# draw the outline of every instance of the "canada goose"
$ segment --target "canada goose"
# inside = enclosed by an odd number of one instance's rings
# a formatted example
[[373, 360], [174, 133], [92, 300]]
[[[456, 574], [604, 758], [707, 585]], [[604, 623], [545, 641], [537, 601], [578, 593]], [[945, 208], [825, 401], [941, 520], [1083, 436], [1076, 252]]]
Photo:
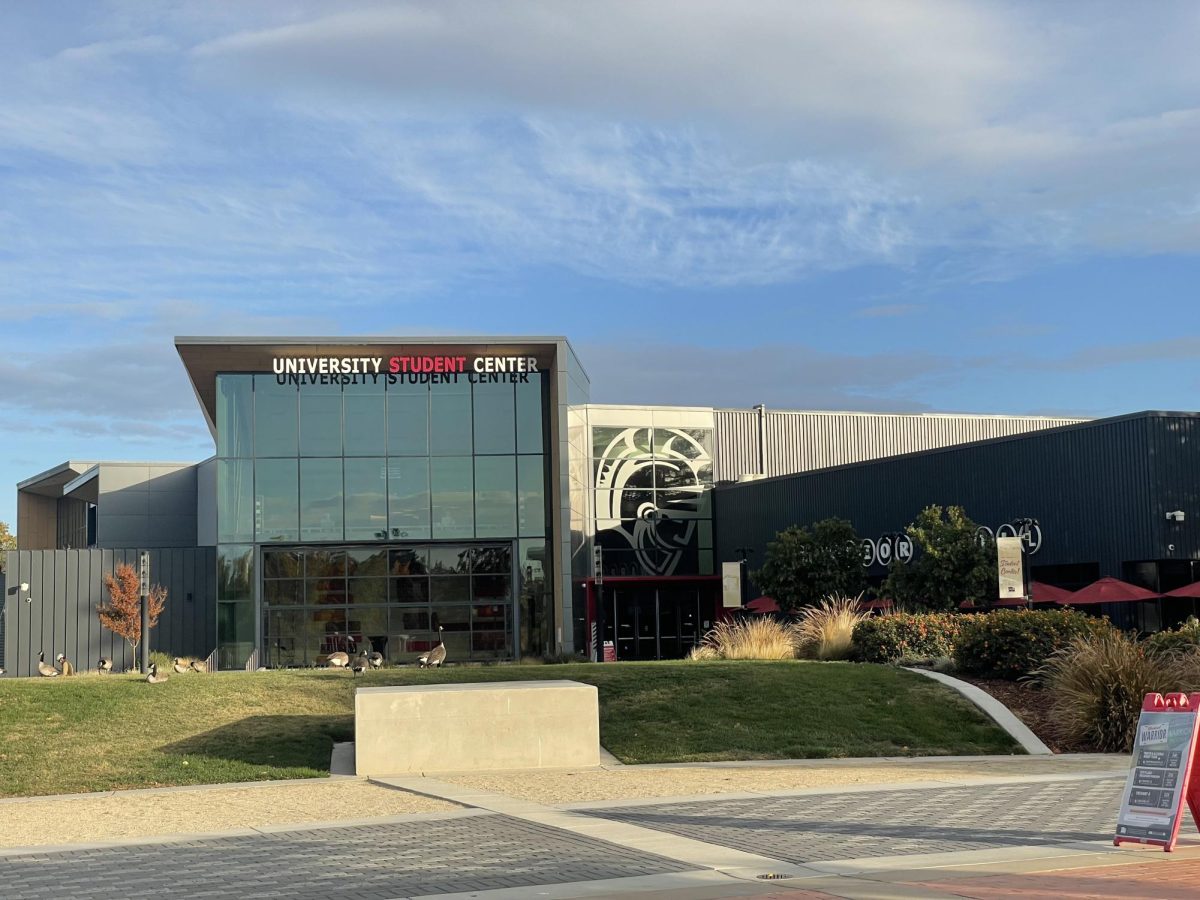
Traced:
[[2, 667], [0, 667], [0, 676], [2, 676], [6, 674], [6, 670]]
[[446, 660], [446, 650], [442, 634], [444, 630], [443, 626], [439, 625], [438, 629], [439, 633], [439, 643], [427, 653], [419, 658], [418, 661], [421, 668], [430, 667], [439, 667]]
[[44, 658], [44, 651], [39, 653], [38, 670], [40, 676], [47, 677], [56, 677], [61, 673], [55, 668], [45, 663]]
[[378, 652], [373, 652], [367, 655], [367, 660], [371, 668], [375, 668], [376, 669], [381, 668], [384, 662], [384, 658], [382, 654]]
[[206, 674], [207, 670], [206, 661], [195, 659], [190, 662], [189, 667], [191, 671], [200, 674]]
[[73, 676], [75, 671], [73, 666], [63, 653], [59, 653], [56, 658], [57, 663], [63, 676]]
[[369, 666], [369, 662], [366, 655], [360, 655], [355, 657], [351, 664], [351, 671], [354, 676], [363, 675]]
[[112, 671], [113, 665], [113, 659], [103, 656], [99, 658], [97, 665], [98, 674], [108, 674]]
[[174, 670], [177, 674], [182, 674], [187, 673], [191, 670], [189, 665], [185, 663], [182, 659], [177, 657], [174, 660], [173, 666]]
[[166, 675], [159, 676], [157, 672], [157, 663], [151, 663], [149, 667], [149, 671], [145, 681], [152, 684], [166, 682], [170, 677]]
[[345, 668], [349, 666], [351, 659], [349, 654], [343, 651], [338, 651], [329, 655], [326, 660], [326, 664], [331, 667], [340, 668]]

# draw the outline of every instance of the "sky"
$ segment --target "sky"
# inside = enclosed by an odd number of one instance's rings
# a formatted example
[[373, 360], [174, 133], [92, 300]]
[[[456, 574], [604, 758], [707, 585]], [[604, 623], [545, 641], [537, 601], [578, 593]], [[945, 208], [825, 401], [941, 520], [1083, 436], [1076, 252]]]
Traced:
[[1200, 410], [1200, 4], [953, 2], [943, 0], [547, 2], [477, 0], [371, 3], [41, 2], [0, 5], [0, 325], [7, 349], [1, 357], [0, 521], [15, 521], [15, 483], [68, 459], [202, 460], [213, 442], [171, 341], [174, 335], [311, 335], [566, 334], [591, 377], [593, 401], [714, 406], [1105, 416], [1147, 409]]

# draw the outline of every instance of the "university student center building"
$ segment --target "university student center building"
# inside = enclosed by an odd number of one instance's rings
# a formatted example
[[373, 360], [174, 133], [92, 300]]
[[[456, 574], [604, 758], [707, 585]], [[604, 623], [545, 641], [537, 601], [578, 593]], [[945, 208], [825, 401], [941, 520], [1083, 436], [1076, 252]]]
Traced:
[[746, 504], [730, 503], [738, 517], [722, 527], [721, 492], [744, 490], [753, 479], [824, 470], [1075, 426], [1072, 420], [1031, 417], [862, 414], [591, 404], [587, 372], [565, 338], [258, 338], [176, 338], [176, 346], [214, 440], [213, 456], [195, 464], [69, 460], [18, 484], [18, 551], [8, 554], [1, 646], [10, 674], [29, 674], [41, 650], [83, 660], [124, 649], [95, 623], [104, 573], [148, 550], [153, 580], [167, 585], [170, 598], [153, 640], [164, 651], [214, 658], [219, 667], [320, 665], [331, 652], [353, 648], [378, 650], [392, 663], [409, 663], [443, 636], [450, 661], [488, 661], [554, 653], [596, 653], [601, 637], [612, 641], [621, 660], [684, 656], [731, 601], [721, 590], [721, 563], [737, 560]]

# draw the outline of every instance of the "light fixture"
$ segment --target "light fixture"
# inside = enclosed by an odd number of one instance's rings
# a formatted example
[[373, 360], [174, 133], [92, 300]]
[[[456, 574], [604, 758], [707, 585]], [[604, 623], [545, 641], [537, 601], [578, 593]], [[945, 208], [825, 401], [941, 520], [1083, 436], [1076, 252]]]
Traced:
[[1181, 523], [1185, 521], [1185, 512], [1181, 510], [1175, 510], [1166, 512], [1166, 520]]
[[27, 593], [29, 590], [30, 585], [26, 582], [22, 582], [19, 586], [20, 591]]

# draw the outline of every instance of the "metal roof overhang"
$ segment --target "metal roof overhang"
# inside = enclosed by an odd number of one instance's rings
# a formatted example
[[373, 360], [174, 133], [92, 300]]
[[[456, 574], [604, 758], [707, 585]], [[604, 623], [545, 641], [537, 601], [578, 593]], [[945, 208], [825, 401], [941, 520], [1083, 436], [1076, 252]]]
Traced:
[[556, 363], [559, 345], [568, 343], [563, 336], [531, 336], [349, 337], [211, 337], [177, 336], [174, 341], [206, 419], [210, 431], [215, 438], [216, 377], [218, 373], [272, 373], [272, 359], [278, 356], [351, 357], [369, 355], [410, 355], [428, 354], [435, 347], [439, 355], [494, 356], [532, 356], [538, 360], [539, 368], [552, 369]]
[[96, 463], [91, 461], [75, 461], [69, 460], [43, 472], [17, 483], [17, 491], [57, 498], [63, 496], [64, 487], [91, 469], [96, 468]]

